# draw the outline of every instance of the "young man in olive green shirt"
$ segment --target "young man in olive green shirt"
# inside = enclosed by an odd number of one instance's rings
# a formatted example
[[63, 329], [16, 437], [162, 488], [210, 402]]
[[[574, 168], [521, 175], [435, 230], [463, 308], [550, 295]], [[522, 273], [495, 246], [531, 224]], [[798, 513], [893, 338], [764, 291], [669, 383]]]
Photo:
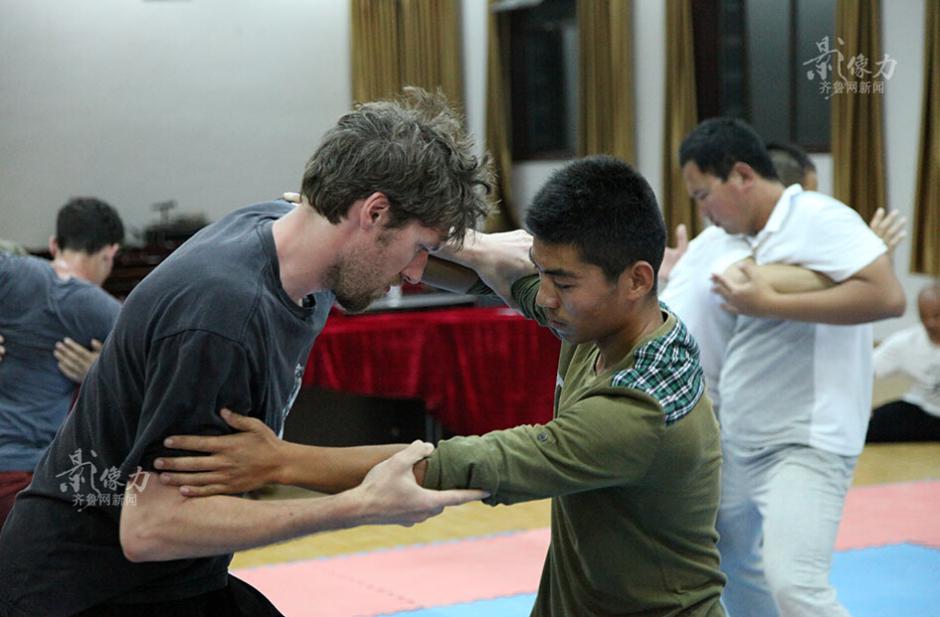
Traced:
[[[446, 440], [414, 472], [427, 488], [473, 487], [488, 491], [490, 505], [552, 497], [552, 538], [532, 614], [540, 617], [577, 615], [724, 616], [719, 600], [724, 580], [718, 566], [715, 524], [719, 495], [720, 450], [717, 424], [706, 396], [696, 345], [680, 321], [656, 300], [656, 281], [665, 243], [665, 229], [655, 198], [646, 181], [626, 164], [608, 157], [594, 157], [574, 162], [555, 174], [536, 196], [526, 220], [535, 240], [522, 233], [468, 238], [462, 250], [448, 257], [477, 271], [484, 282], [529, 317], [552, 329], [563, 340], [555, 396], [555, 415], [551, 422]], [[226, 437], [175, 443], [177, 447], [208, 451], [232, 464], [238, 450], [270, 453], [256, 463], [239, 461], [238, 479], [226, 487], [240, 490], [260, 480], [290, 483], [334, 491], [359, 481], [367, 467], [401, 446], [326, 449], [279, 442], [260, 428], [245, 422], [236, 426], [247, 432]], [[165, 480], [197, 495], [213, 473], [167, 474]], [[166, 470], [197, 471], [195, 458], [166, 459]], [[235, 439], [265, 441], [269, 447], [239, 448]]]

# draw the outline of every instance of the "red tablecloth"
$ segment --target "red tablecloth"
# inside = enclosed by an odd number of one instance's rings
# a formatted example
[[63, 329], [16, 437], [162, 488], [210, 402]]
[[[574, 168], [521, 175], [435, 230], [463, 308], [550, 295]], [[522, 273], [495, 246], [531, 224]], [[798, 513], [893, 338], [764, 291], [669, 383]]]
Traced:
[[549, 331], [505, 308], [458, 308], [443, 310], [402, 312], [355, 316], [333, 315], [315, 343], [306, 368], [303, 383], [356, 394], [423, 399], [429, 413], [438, 419], [445, 428], [456, 434], [476, 434], [526, 423], [543, 423], [551, 418], [559, 342]]

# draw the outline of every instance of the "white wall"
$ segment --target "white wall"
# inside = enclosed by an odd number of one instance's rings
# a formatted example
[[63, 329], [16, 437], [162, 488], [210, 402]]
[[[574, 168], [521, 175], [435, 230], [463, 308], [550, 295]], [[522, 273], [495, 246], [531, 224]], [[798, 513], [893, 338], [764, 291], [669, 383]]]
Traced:
[[878, 323], [875, 327], [876, 340], [900, 328], [917, 322], [916, 293], [930, 280], [927, 276], [910, 274], [909, 269], [911, 250], [911, 224], [913, 216], [922, 108], [925, 0], [902, 0], [882, 3], [883, 52], [897, 60], [896, 70], [885, 86], [884, 112], [885, 124], [887, 189], [887, 205], [908, 218], [908, 239], [899, 246], [894, 259], [896, 271], [907, 293], [908, 308], [904, 318]]
[[116, 206], [129, 226], [140, 228], [156, 218], [148, 207], [159, 200], [177, 199], [180, 212], [203, 212], [212, 220], [237, 207], [299, 187], [303, 166], [322, 134], [350, 104], [347, 3], [333, 0], [268, 0], [261, 2], [215, 0], [148, 2], [137, 0], [28, 0], [0, 0], [0, 207], [0, 235], [33, 247], [43, 247], [54, 226], [55, 210], [72, 195], [97, 195]]
[[463, 0], [462, 5], [462, 18], [465, 114], [470, 132], [477, 136], [478, 151], [482, 152], [485, 135], [485, 113], [486, 79], [488, 9], [488, 3], [482, 0]]
[[665, 3], [660, 0], [634, 0], [634, 74], [635, 84], [637, 168], [647, 179], [661, 204], [663, 194], [664, 118], [665, 94]]

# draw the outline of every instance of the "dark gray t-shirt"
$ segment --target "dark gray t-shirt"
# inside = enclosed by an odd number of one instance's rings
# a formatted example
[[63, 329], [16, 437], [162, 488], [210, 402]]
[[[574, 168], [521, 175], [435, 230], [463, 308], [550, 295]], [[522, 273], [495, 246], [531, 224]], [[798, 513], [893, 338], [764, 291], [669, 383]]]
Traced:
[[129, 295], [110, 339], [83, 386], [74, 410], [37, 468], [32, 484], [19, 498], [0, 536], [0, 614], [67, 615], [103, 602], [125, 604], [186, 598], [225, 586], [231, 555], [150, 563], [131, 563], [124, 558], [119, 542], [119, 522], [121, 502], [128, 476], [140, 468], [149, 471], [156, 456], [174, 453], [163, 448], [162, 440], [170, 434], [224, 434], [232, 431], [217, 413], [223, 406], [261, 419], [277, 433], [296, 394], [311, 346], [324, 325], [334, 298], [330, 292], [309, 297], [304, 308], [292, 302], [282, 288], [271, 225], [292, 208], [284, 202], [271, 202], [240, 209], [201, 231], [160, 265]]
[[38, 258], [0, 254], [0, 332], [5, 338], [6, 355], [0, 365], [0, 471], [32, 471], [64, 420], [72, 401], [76, 386], [59, 369], [53, 354], [55, 343], [67, 336], [89, 348], [92, 338], [104, 341], [113, 327], [120, 309], [120, 303], [97, 286], [75, 277], [64, 280], [59, 278], [48, 261]]

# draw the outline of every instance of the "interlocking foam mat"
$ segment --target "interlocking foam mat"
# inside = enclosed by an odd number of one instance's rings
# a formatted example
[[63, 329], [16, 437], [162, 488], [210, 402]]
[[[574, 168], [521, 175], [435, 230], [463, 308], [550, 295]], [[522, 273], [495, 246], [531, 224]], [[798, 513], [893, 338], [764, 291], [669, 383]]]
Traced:
[[[250, 568], [233, 572], [266, 594], [287, 617], [465, 617], [484, 615], [495, 617], [528, 617], [550, 537], [547, 528], [527, 531]], [[832, 580], [843, 603], [854, 617], [940, 617], [940, 481], [928, 481], [852, 488], [848, 496], [833, 563]]]

